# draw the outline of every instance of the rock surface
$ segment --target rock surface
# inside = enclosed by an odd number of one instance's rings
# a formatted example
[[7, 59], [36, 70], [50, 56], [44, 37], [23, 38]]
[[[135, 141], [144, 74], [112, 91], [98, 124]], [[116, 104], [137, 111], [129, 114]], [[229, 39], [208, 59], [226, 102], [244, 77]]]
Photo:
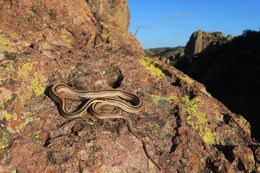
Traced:
[[[72, 44], [58, 39], [63, 31], [63, 27], [57, 27], [49, 32], [42, 28], [38, 28], [40, 24], [49, 26], [50, 21], [54, 23], [61, 21], [70, 26], [75, 26], [69, 23], [70, 17], [75, 11], [79, 12], [78, 21], [85, 15], [91, 15], [96, 6], [103, 7], [108, 1], [97, 1], [101, 4], [90, 1], [79, 1], [78, 10], [70, 10], [76, 4], [69, 0], [59, 3], [48, 1], [30, 1], [7, 1], [1, 2], [1, 9], [6, 10], [14, 8], [11, 12], [16, 12], [12, 18], [7, 16], [8, 21], [1, 18], [0, 57], [0, 129], [0, 172], [37, 172], [41, 173], [64, 172], [160, 172], [147, 158], [140, 142], [128, 132], [125, 123], [121, 120], [108, 120], [102, 121], [88, 115], [80, 119], [76, 119], [68, 122], [61, 117], [54, 102], [46, 95], [49, 86], [60, 81], [78, 89], [93, 90], [117, 88], [126, 91], [137, 94], [143, 102], [142, 110], [138, 113], [129, 115], [137, 132], [147, 144], [147, 149], [152, 157], [161, 167], [163, 172], [250, 172], [259, 170], [259, 143], [252, 139], [250, 125], [244, 118], [231, 112], [221, 103], [215, 99], [206, 91], [205, 87], [169, 65], [136, 54], [126, 49], [106, 49], [104, 41], [100, 40], [101, 48], [95, 50], [87, 45], [97, 45], [86, 40], [88, 44], [83, 46], [74, 38]], [[56, 13], [55, 18], [48, 20], [49, 14], [40, 11], [46, 9], [51, 6]], [[69, 33], [77, 34], [82, 32], [83, 27], [71, 27]], [[30, 18], [31, 12], [27, 14], [27, 10], [34, 12], [36, 8], [35, 18]], [[89, 4], [93, 5], [90, 11], [82, 10]], [[95, 23], [93, 33], [100, 27], [101, 23]], [[61, 8], [63, 13], [57, 13]], [[116, 20], [111, 17], [111, 21]]]
[[19, 1], [12, 0], [8, 1], [0, 1], [0, 23], [2, 30], [11, 34], [15, 33], [23, 38], [23, 44], [36, 48], [38, 51], [49, 49], [54, 45], [60, 46], [73, 47], [100, 48], [99, 47], [109, 49], [118, 49], [129, 54], [143, 54], [143, 51], [135, 37], [128, 32], [129, 22], [129, 12], [127, 0], [115, 0], [111, 1], [97, 0], [80, 0], [76, 3], [72, 0], [59, 0], [55, 1], [49, 0], [43, 1], [21, 0]]

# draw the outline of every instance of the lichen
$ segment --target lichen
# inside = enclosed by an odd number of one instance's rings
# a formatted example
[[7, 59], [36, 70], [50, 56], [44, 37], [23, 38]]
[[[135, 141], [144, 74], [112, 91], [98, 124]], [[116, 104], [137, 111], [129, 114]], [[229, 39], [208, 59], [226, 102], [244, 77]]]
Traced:
[[149, 73], [157, 78], [160, 78], [164, 76], [164, 74], [162, 70], [158, 67], [158, 64], [146, 57], [142, 57], [139, 59], [139, 63], [143, 65], [144, 67]]
[[36, 96], [38, 96], [44, 93], [46, 87], [45, 86], [45, 81], [43, 77], [40, 73], [36, 73], [35, 72], [34, 77], [31, 81], [31, 86]]
[[73, 40], [72, 36], [70, 32], [64, 29], [61, 31], [60, 39], [61, 37], [61, 41], [64, 45], [65, 43], [65, 46], [70, 47], [73, 45]]
[[33, 68], [32, 64], [28, 63], [25, 63], [23, 64], [19, 67], [17, 71], [18, 77], [18, 79], [24, 78], [28, 78], [27, 77], [29, 73], [30, 72], [31, 72]]
[[26, 112], [22, 114], [17, 115], [19, 114], [14, 113], [10, 119], [9, 118], [8, 123], [7, 130], [11, 133], [15, 133], [20, 131], [25, 127], [31, 122], [33, 121], [33, 118], [31, 116], [32, 113], [30, 112]]
[[208, 126], [207, 116], [203, 113], [198, 110], [198, 107], [199, 101], [197, 98], [189, 99], [189, 97], [187, 96], [185, 96], [181, 98], [182, 103], [185, 105], [185, 110], [187, 117], [186, 116], [187, 122], [192, 128], [193, 129], [198, 130], [200, 135], [205, 143], [209, 145], [216, 144], [217, 140], [216, 139], [216, 135], [212, 132]]
[[148, 126], [149, 126], [149, 130], [150, 129], [153, 131], [161, 127], [156, 123], [154, 122], [150, 122]]
[[0, 132], [0, 149], [4, 149], [8, 147], [9, 147], [9, 146], [11, 139], [10, 133], [6, 132], [8, 131], [2, 130]]
[[0, 53], [11, 52], [15, 52], [16, 51], [14, 47], [10, 41], [11, 40], [9, 40], [5, 38], [3, 38], [0, 34]]
[[9, 127], [7, 128], [9, 132], [13, 133], [21, 131], [24, 127], [26, 127], [31, 121], [32, 123], [32, 118], [28, 118], [24, 119], [20, 119], [10, 120], [9, 123]]
[[206, 131], [201, 133], [204, 133], [203, 137], [202, 137], [204, 142], [208, 144], [215, 144], [216, 142], [216, 137], [214, 133], [212, 133], [212, 131], [208, 128], [203, 129]]
[[12, 61], [8, 62], [7, 64], [0, 67], [0, 85], [3, 85], [5, 81], [13, 79], [15, 79], [14, 75], [15, 76], [16, 69], [15, 71], [14, 62]]
[[183, 81], [189, 85], [192, 85], [194, 81], [194, 80], [189, 77], [190, 76], [185, 75], [180, 77]]
[[0, 114], [0, 116], [1, 120], [5, 120], [8, 121], [13, 118], [13, 115], [9, 113], [5, 112], [2, 114]]
[[170, 104], [172, 104], [176, 99], [176, 97], [174, 96], [168, 96], [164, 97], [157, 95], [153, 95], [152, 98], [153, 102], [157, 104], [162, 101], [166, 101]]
[[248, 157], [248, 161], [249, 161], [248, 165], [247, 165], [249, 173], [250, 172], [252, 172], [255, 167], [255, 161], [253, 153], [252, 155], [251, 153]]
[[44, 132], [40, 130], [34, 130], [36, 131], [32, 131], [32, 133], [25, 137], [25, 138], [38, 144], [43, 145], [49, 137], [49, 134], [46, 132]]
[[110, 37], [109, 33], [102, 33], [101, 36], [102, 40], [106, 42], [109, 40], [109, 35]]
[[246, 133], [251, 134], [251, 130], [250, 123], [241, 115], [240, 114], [238, 121], [237, 122], [239, 125]]

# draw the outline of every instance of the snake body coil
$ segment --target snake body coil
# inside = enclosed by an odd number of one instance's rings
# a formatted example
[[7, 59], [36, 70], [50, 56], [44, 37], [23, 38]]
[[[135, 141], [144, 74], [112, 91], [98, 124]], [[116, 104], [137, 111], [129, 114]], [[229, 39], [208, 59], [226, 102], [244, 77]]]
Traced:
[[[146, 155], [160, 170], [160, 167], [152, 158], [147, 151], [145, 143], [137, 134], [133, 129], [132, 121], [128, 116], [119, 114], [106, 114], [98, 112], [99, 108], [105, 105], [109, 105], [117, 107], [126, 112], [131, 113], [136, 113], [140, 110], [142, 106], [142, 102], [140, 101], [139, 97], [133, 94], [118, 90], [111, 90], [93, 91], [91, 92], [76, 90], [64, 84], [55, 84], [50, 88], [49, 96], [57, 103], [60, 114], [64, 117], [68, 119], [72, 119], [76, 118], [81, 117], [85, 114], [89, 113], [99, 119], [115, 119], [120, 118], [124, 120], [127, 124], [129, 132], [133, 135], [142, 143]], [[71, 112], [67, 108], [66, 104], [66, 100], [58, 93], [65, 92], [78, 97], [89, 100], [82, 106], [76, 110]]]

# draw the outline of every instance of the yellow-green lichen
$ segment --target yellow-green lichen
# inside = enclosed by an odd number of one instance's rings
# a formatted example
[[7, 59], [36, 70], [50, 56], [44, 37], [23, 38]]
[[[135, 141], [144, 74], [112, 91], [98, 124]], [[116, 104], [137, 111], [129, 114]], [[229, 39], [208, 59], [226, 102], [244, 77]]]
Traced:
[[146, 57], [142, 57], [139, 59], [139, 63], [143, 65], [144, 67], [149, 73], [157, 78], [160, 78], [164, 76], [164, 73], [163, 72], [158, 66], [155, 62]]
[[45, 85], [45, 81], [43, 77], [40, 73], [36, 73], [35, 72], [34, 77], [31, 81], [31, 86], [36, 96], [38, 96], [44, 93], [46, 87]]
[[12, 40], [13, 39], [19, 39], [20, 38], [18, 34], [14, 32], [13, 32], [10, 34]]
[[2, 86], [5, 80], [6, 79], [2, 79], [0, 76], [0, 86]]
[[10, 41], [8, 39], [4, 38], [0, 35], [0, 53], [9, 52], [15, 52], [15, 48], [14, 47]]
[[0, 100], [0, 108], [2, 108], [6, 102], [12, 99], [12, 93], [7, 93], [7, 94], [3, 96]]
[[71, 47], [73, 44], [73, 38], [70, 32], [64, 29], [61, 31], [61, 33], [60, 38], [62, 43], [66, 45], [64, 46]]
[[10, 133], [6, 132], [8, 131], [2, 130], [0, 132], [0, 149], [4, 149], [8, 147], [9, 147], [10, 142], [11, 138]]
[[[37, 131], [31, 131], [33, 132], [24, 138], [29, 139], [27, 140], [32, 141], [38, 144], [43, 145], [46, 141], [48, 137], [48, 136], [43, 136], [46, 135], [45, 132], [44, 132], [40, 130], [35, 130]], [[48, 135], [48, 133], [46, 134]]]
[[8, 121], [13, 118], [13, 115], [9, 113], [5, 113], [7, 112], [4, 113], [0, 115], [1, 120], [5, 120]]
[[153, 122], [150, 122], [148, 126], [149, 126], [149, 129], [153, 130], [151, 131], [158, 129], [160, 127], [157, 123]]
[[185, 105], [185, 111], [187, 115], [186, 120], [187, 118], [187, 122], [193, 129], [198, 130], [200, 135], [205, 143], [211, 145], [216, 143], [216, 135], [212, 132], [208, 126], [207, 116], [203, 113], [198, 110], [198, 107], [199, 101], [197, 98], [189, 99], [189, 97], [187, 96], [185, 96], [181, 98], [182, 103]]
[[108, 41], [109, 39], [109, 33], [103, 33], [102, 32], [101, 37], [103, 41]]
[[12, 62], [8, 63], [5, 69], [6, 70], [9, 72], [15, 72], [16, 71], [14, 65], [15, 64], [11, 61]]
[[175, 100], [176, 102], [176, 97], [174, 96], [170, 96], [164, 97], [157, 95], [153, 95], [152, 98], [153, 102], [157, 104], [162, 101], [166, 101], [170, 104], [172, 104]]
[[19, 131], [21, 130], [25, 127], [31, 122], [33, 121], [32, 117], [31, 117], [24, 119], [24, 121], [18, 126], [17, 126], [16, 130]]
[[185, 75], [180, 77], [182, 78], [181, 79], [187, 83], [188, 85], [192, 85], [194, 81], [194, 80], [189, 77], [190, 76]]
[[215, 144], [216, 142], [216, 137], [214, 133], [208, 128], [203, 129], [206, 131], [201, 133], [204, 133], [203, 137], [202, 137], [204, 142], [208, 144]]
[[239, 125], [246, 133], [251, 134], [251, 130], [250, 123], [241, 115], [240, 114], [238, 121], [237, 121]]
[[11, 173], [19, 173], [17, 169], [14, 169], [14, 171], [13, 169]]
[[252, 155], [251, 153], [248, 157], [248, 161], [249, 161], [248, 165], [247, 165], [249, 173], [250, 172], [252, 172], [255, 167], [255, 161], [253, 153]]
[[30, 72], [31, 72], [33, 68], [32, 64], [28, 63], [25, 63], [23, 64], [19, 67], [17, 72], [18, 76], [19, 79], [23, 78], [27, 78], [27, 77], [29, 73]]
[[15, 71], [14, 63], [15, 62], [12, 61], [8, 62], [5, 66], [4, 64], [1, 68], [0, 66], [0, 85], [3, 85], [5, 81], [13, 79], [15, 79], [15, 75], [16, 69]]

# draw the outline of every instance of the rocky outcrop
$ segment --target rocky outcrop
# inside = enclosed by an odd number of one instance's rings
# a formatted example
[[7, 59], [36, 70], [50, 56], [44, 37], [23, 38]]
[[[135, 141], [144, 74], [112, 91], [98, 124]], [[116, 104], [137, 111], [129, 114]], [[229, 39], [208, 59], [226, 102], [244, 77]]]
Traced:
[[230, 36], [225, 37], [223, 32], [207, 32], [200, 30], [195, 32], [191, 35], [191, 36], [185, 48], [185, 52], [184, 50], [186, 56], [190, 56], [193, 55], [198, 54], [204, 51], [210, 51], [217, 48], [217, 47], [226, 43], [227, 42], [232, 40], [232, 36], [228, 35]]
[[[48, 90], [51, 85], [59, 82], [63, 82], [77, 89], [92, 90], [108, 89], [115, 88], [137, 94], [144, 103], [139, 113], [127, 115], [132, 120], [134, 128], [147, 145], [147, 151], [160, 166], [163, 172], [250, 172], [259, 170], [259, 143], [252, 139], [250, 125], [244, 118], [231, 112], [221, 103], [212, 97], [202, 85], [176, 69], [155, 59], [151, 59], [141, 56], [126, 55], [127, 51], [115, 49], [106, 50], [89, 48], [75, 43], [76, 39], [70, 44], [61, 39], [61, 28], [54, 30], [52, 26], [49, 33], [38, 28], [40, 23], [44, 26], [45, 16], [48, 24], [48, 14], [41, 13], [47, 15], [30, 19], [23, 16], [18, 21], [19, 15], [6, 21], [1, 18], [1, 24], [0, 50], [0, 172], [36, 172], [43, 173], [58, 172], [160, 172], [156, 166], [151, 163], [145, 154], [141, 143], [134, 136], [129, 133], [125, 124], [122, 120], [100, 120], [89, 115], [69, 121], [60, 116], [55, 103], [48, 96]], [[6, 1], [1, 3], [1, 8], [10, 3], [19, 3], [19, 14], [27, 14], [28, 6], [37, 8], [42, 8], [42, 1]], [[69, 10], [75, 4], [70, 1], [63, 1], [63, 4], [53, 4], [52, 8], [63, 9], [62, 13], [57, 12], [56, 16], [74, 13]], [[70, 34], [81, 33], [83, 27], [68, 28]], [[71, 100], [70, 108], [75, 109], [80, 103]], [[28, 19], [33, 21], [30, 26], [25, 25]], [[44, 35], [37, 41], [36, 33]], [[72, 26], [69, 19], [65, 25]], [[91, 28], [99, 28], [98, 23]], [[106, 45], [101, 40], [100, 45]], [[90, 0], [85, 2], [91, 4]], [[120, 110], [113, 110], [120, 113]], [[17, 31], [19, 26], [21, 31]]]
[[145, 49], [145, 54], [148, 56], [159, 56], [162, 61], [172, 65], [175, 66], [186, 61], [191, 62], [195, 56], [196, 57], [199, 54], [206, 54], [210, 52], [215, 50], [221, 46], [233, 40], [233, 36], [229, 35], [225, 38], [224, 33], [220, 32], [207, 32], [199, 30], [199, 31], [194, 32], [191, 36], [185, 47], [180, 46], [171, 48], [170, 47], [164, 48], [157, 48]]
[[259, 67], [260, 65], [259, 60], [260, 54], [258, 50], [260, 45], [260, 33], [251, 31], [244, 35], [236, 37], [231, 41], [221, 46], [217, 49], [207, 54], [207, 56], [199, 54], [198, 58], [194, 59], [191, 63], [187, 61], [178, 65], [177, 68], [183, 71], [204, 84], [212, 95], [220, 100], [233, 111], [243, 115], [251, 124], [253, 131], [253, 136], [259, 140], [260, 140], [260, 130], [259, 126], [260, 120], [260, 102], [257, 100], [260, 96], [259, 90], [260, 84], [260, 72]]
[[127, 0], [115, 0], [111, 1], [97, 0], [87, 0], [89, 1], [80, 0], [76, 3], [72, 0], [62, 0], [54, 1], [50, 0], [42, 1], [23, 0], [19, 1], [12, 0], [8, 1], [0, 1], [0, 21], [1, 29], [11, 34], [15, 33], [23, 38], [27, 45], [35, 48], [39, 51], [49, 49], [53, 45], [71, 47], [84, 47], [88, 48], [117, 49], [127, 53], [138, 54], [144, 54], [137, 40], [128, 32], [129, 22], [129, 12]]

